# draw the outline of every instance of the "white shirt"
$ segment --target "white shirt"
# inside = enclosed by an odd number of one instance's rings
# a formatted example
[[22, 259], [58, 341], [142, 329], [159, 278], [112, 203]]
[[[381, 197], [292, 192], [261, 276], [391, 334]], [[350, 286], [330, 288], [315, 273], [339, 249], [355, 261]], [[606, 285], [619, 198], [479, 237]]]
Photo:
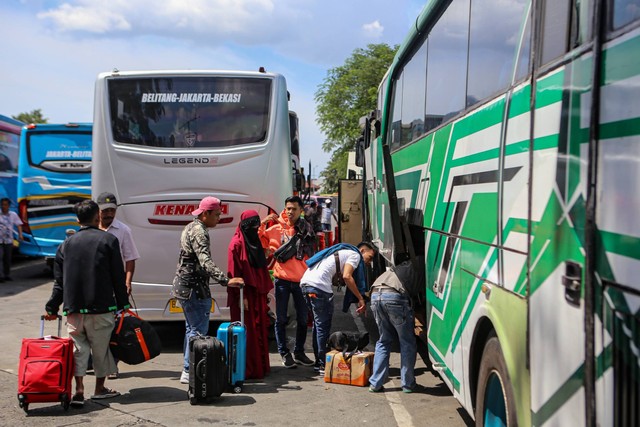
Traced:
[[130, 228], [125, 224], [114, 218], [112, 223], [105, 231], [113, 235], [118, 239], [123, 261], [123, 264], [129, 261], [136, 260], [140, 257], [134, 242]]
[[0, 243], [5, 244], [12, 244], [14, 239], [13, 238], [13, 230], [14, 226], [19, 226], [23, 225], [23, 223], [17, 214], [13, 211], [9, 211], [6, 215], [0, 212]]
[[[331, 254], [310, 268], [306, 270], [300, 281], [302, 285], [311, 286], [328, 293], [333, 293], [332, 286], [332, 279], [336, 272], [336, 267], [334, 254]], [[347, 263], [352, 266], [355, 271], [360, 261], [361, 255], [353, 250], [348, 249], [338, 250], [339, 259], [340, 261], [341, 275], [344, 271], [344, 267]]]
[[322, 210], [321, 223], [326, 224], [330, 224], [331, 222], [332, 213], [333, 211], [331, 207], [324, 207]]

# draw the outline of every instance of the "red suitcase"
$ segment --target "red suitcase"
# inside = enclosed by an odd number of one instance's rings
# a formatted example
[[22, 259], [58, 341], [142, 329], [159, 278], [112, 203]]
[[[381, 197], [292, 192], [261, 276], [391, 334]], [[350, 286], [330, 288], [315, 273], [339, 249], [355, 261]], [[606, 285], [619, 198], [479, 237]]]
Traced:
[[[39, 402], [60, 402], [65, 410], [69, 409], [72, 387], [72, 378], [74, 371], [74, 361], [73, 354], [74, 346], [71, 338], [48, 337], [44, 338], [44, 316], [41, 316], [41, 338], [23, 338], [19, 364], [18, 381], [18, 394], [19, 406], [27, 412], [30, 403]], [[58, 315], [58, 337], [60, 334], [62, 317]]]

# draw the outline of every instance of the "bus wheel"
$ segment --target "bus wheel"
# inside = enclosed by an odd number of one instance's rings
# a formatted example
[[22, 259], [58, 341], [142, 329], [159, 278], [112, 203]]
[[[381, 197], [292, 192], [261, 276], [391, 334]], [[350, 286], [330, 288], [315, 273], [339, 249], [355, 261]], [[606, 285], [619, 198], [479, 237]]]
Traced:
[[487, 342], [484, 349], [479, 371], [478, 386], [476, 397], [475, 417], [477, 426], [496, 427], [517, 425], [515, 410], [515, 400], [506, 365], [499, 341], [496, 336], [491, 336]]

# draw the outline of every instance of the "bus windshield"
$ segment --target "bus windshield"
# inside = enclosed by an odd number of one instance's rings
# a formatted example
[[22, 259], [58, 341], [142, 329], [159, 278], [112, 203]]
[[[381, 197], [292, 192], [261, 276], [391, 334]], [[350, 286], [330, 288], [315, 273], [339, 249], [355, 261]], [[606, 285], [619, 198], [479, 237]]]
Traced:
[[109, 108], [114, 142], [126, 144], [168, 148], [220, 148], [266, 142], [268, 130], [271, 80], [259, 78], [203, 77], [125, 78], [109, 80]]
[[56, 171], [74, 172], [74, 169], [87, 172], [87, 162], [90, 162], [92, 157], [91, 148], [91, 133], [86, 133], [75, 132], [71, 133], [63, 132], [39, 132], [35, 133], [31, 133], [27, 141], [27, 147], [29, 159], [29, 164], [33, 166]]

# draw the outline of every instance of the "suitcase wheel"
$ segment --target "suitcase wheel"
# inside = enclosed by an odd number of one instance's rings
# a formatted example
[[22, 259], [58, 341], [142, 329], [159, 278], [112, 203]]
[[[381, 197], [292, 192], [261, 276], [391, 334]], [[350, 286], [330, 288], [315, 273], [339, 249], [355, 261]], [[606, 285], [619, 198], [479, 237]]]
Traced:
[[61, 404], [64, 410], [67, 412], [70, 406], [70, 401], [69, 396], [65, 393], [60, 396], [61, 400]]
[[24, 413], [28, 413], [29, 402], [26, 402], [26, 399], [24, 395], [20, 394], [19, 396], [18, 394], [19, 406], [19, 407], [23, 409], [26, 412]]
[[238, 385], [237, 385], [233, 387], [233, 392], [237, 394], [241, 393], [242, 391], [242, 386]]
[[198, 401], [197, 400], [197, 399], [193, 393], [191, 388], [189, 386], [188, 392], [187, 390], [189, 401], [189, 403], [192, 405], [196, 405]]

